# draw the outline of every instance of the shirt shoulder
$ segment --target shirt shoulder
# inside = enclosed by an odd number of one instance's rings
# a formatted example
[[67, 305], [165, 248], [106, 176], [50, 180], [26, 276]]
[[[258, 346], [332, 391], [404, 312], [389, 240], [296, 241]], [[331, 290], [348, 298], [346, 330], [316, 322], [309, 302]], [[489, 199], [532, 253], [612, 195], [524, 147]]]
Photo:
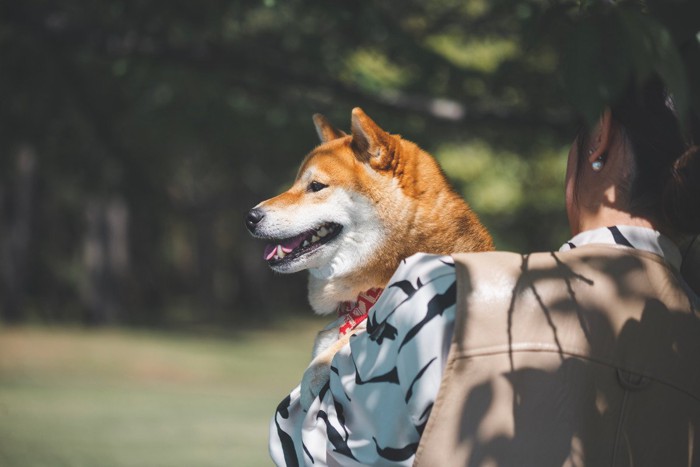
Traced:
[[[406, 324], [417, 319], [422, 319], [425, 310], [419, 307], [405, 305], [417, 298], [437, 291], [441, 292], [455, 282], [455, 266], [453, 258], [448, 255], [441, 255], [418, 253], [402, 261], [387, 285], [382, 295], [369, 314], [376, 320], [397, 319]], [[395, 313], [400, 307], [402, 312]]]

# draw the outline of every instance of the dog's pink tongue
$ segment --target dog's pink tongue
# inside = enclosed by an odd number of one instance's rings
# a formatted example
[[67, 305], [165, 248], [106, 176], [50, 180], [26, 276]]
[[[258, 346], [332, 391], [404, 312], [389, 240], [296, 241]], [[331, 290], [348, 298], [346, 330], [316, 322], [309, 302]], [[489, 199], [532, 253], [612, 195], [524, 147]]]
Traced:
[[263, 258], [267, 261], [268, 261], [273, 258], [277, 249], [277, 245], [272, 244], [268, 244], [265, 246]]
[[269, 261], [271, 259], [275, 256], [276, 251], [280, 246], [284, 253], [289, 253], [299, 246], [303, 241], [306, 235], [307, 234], [302, 234], [298, 236], [290, 239], [285, 240], [278, 244], [269, 244], [265, 246], [264, 255], [265, 260]]

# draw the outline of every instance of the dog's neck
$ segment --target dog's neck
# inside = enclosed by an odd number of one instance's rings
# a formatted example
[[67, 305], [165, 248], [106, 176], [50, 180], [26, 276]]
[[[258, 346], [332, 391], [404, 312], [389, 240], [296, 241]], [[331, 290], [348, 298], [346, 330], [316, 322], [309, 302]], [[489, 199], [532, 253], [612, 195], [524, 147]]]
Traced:
[[373, 288], [358, 294], [354, 301], [342, 302], [337, 309], [338, 318], [342, 318], [343, 322], [339, 327], [339, 335], [344, 335], [358, 327], [368, 316], [369, 311], [373, 305], [377, 302], [383, 291], [383, 288]]
[[358, 281], [358, 277], [345, 277], [330, 279], [324, 279], [311, 274], [309, 276], [309, 291], [308, 296], [310, 304], [316, 314], [324, 315], [336, 312], [339, 306], [344, 302], [352, 302], [356, 301], [359, 294], [370, 289], [384, 287], [385, 282], [374, 280], [368, 280]]

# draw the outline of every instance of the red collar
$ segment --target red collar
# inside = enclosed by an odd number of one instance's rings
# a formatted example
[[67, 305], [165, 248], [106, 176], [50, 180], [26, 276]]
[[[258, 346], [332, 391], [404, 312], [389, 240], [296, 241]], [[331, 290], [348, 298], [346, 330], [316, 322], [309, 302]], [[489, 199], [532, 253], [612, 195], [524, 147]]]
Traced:
[[383, 288], [373, 288], [359, 294], [355, 302], [343, 302], [339, 305], [337, 310], [338, 316], [344, 318], [344, 322], [339, 328], [339, 335], [342, 336], [354, 329], [367, 318], [369, 309], [377, 302], [383, 291]]

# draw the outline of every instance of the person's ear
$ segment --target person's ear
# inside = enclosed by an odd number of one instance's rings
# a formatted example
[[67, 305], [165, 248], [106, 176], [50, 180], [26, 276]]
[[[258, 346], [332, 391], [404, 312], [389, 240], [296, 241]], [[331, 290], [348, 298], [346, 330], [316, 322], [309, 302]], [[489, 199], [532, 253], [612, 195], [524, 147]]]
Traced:
[[606, 109], [603, 113], [598, 123], [598, 130], [594, 136], [595, 140], [593, 147], [589, 150], [588, 159], [589, 165], [600, 159], [603, 159], [608, 152], [609, 151], [612, 139], [613, 126], [612, 117], [610, 109]]

